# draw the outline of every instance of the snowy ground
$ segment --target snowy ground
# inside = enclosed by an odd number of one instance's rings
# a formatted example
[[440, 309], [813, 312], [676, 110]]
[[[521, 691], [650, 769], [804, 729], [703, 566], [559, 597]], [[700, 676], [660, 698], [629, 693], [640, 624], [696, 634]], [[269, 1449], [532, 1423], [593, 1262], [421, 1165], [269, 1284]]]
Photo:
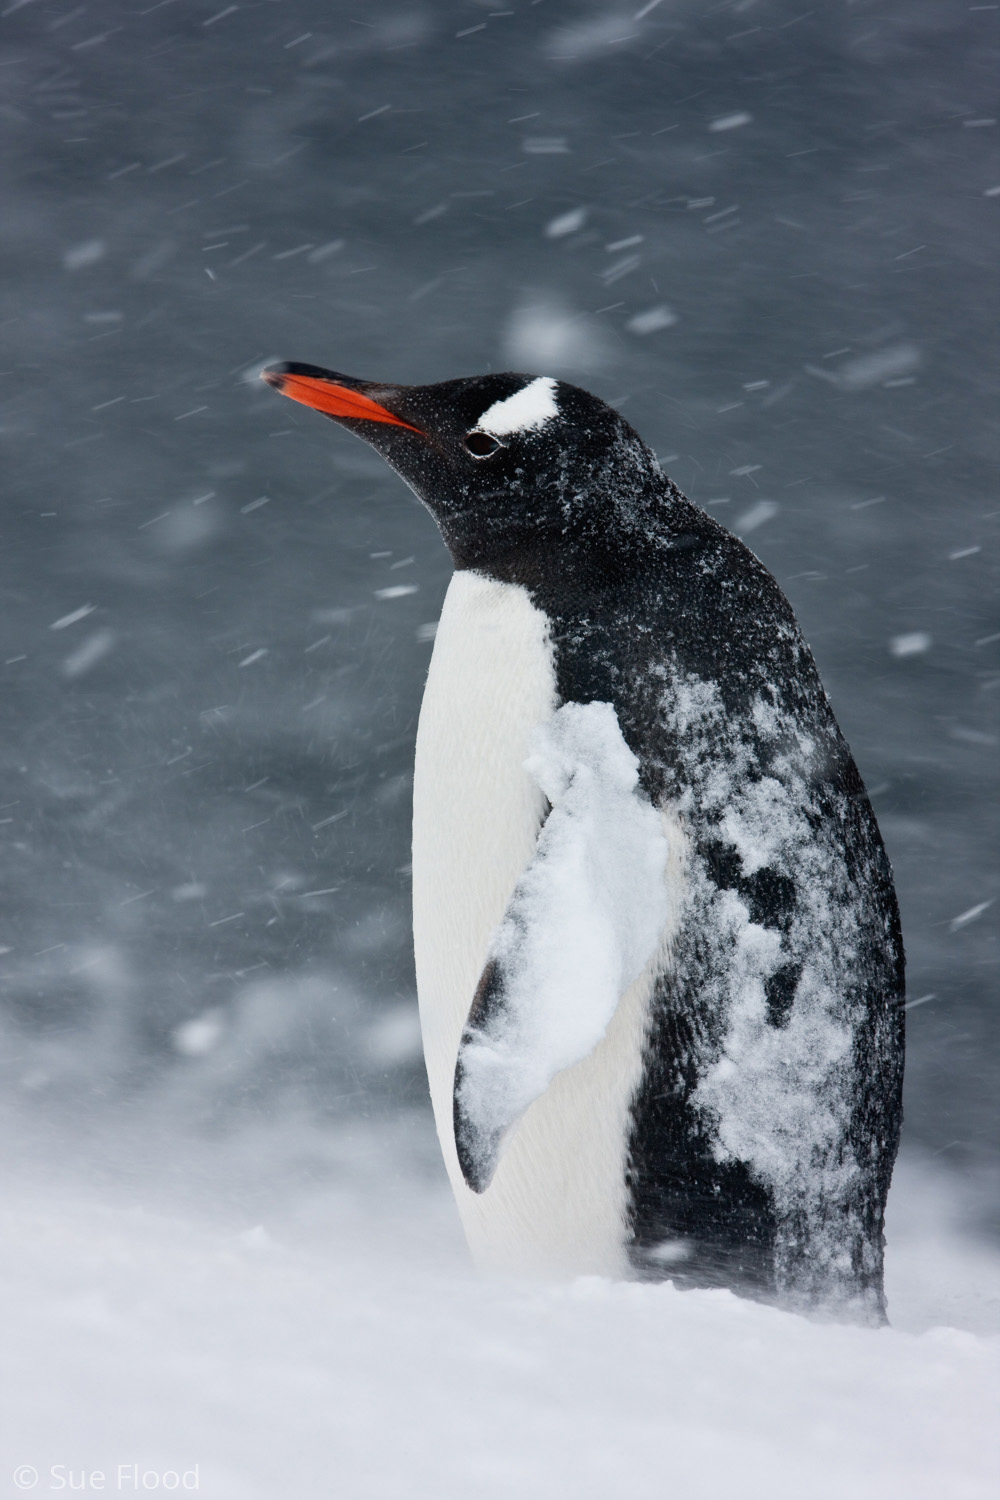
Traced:
[[6, 1174], [0, 1230], [5, 1368], [0, 1445], [0, 1494], [47, 1493], [70, 1488], [128, 1493], [183, 1487], [220, 1500], [322, 1495], [352, 1500], [458, 1500], [467, 1497], [748, 1497], [829, 1500], [972, 1500], [995, 1495], [998, 1453], [992, 1442], [1000, 1383], [1000, 1256], [962, 1236], [955, 1187], [919, 1161], [904, 1162], [894, 1190], [888, 1278], [893, 1328], [879, 1331], [819, 1324], [717, 1293], [587, 1279], [559, 1286], [483, 1282], [472, 1273], [420, 1116], [410, 1122], [335, 1134], [293, 1121], [223, 1142], [185, 1142], [134, 1127], [76, 1144], [30, 1141], [16, 1128], [21, 1167]]

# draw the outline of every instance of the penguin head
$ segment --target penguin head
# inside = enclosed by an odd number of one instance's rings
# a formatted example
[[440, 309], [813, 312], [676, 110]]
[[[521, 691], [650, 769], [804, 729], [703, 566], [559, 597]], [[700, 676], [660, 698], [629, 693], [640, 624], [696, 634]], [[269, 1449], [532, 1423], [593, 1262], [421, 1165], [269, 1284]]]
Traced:
[[650, 525], [650, 502], [666, 485], [652, 453], [614, 409], [586, 391], [552, 378], [513, 373], [492, 374], [422, 386], [389, 385], [357, 379], [306, 364], [286, 363], [265, 368], [261, 378], [280, 392], [317, 410], [364, 439], [384, 457], [432, 513], [458, 568], [477, 568], [509, 581], [526, 582], [541, 569], [565, 565], [568, 557], [611, 558]]

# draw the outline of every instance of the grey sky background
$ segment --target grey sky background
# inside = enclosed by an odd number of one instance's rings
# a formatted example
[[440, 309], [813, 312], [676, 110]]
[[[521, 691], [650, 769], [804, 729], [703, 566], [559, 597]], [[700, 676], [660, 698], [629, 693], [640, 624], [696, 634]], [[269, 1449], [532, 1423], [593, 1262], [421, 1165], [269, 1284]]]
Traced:
[[897, 874], [911, 976], [907, 1135], [960, 1170], [989, 1164], [997, 1061], [995, 899], [998, 626], [988, 607], [995, 543], [995, 219], [1000, 207], [995, 115], [996, 9], [898, 0], [815, 7], [779, 0], [726, 4], [350, 4], [313, 0], [15, 3], [0, 19], [3, 178], [3, 453], [0, 1026], [8, 1099], [72, 1124], [154, 1102], [205, 1125], [302, 1106], [320, 1117], [423, 1107], [409, 937], [408, 806], [416, 712], [449, 562], [430, 518], [364, 447], [255, 382], [267, 358], [299, 359], [374, 378], [421, 382], [505, 367], [572, 378], [621, 407], [684, 490], [748, 540], [791, 596], [869, 788]]

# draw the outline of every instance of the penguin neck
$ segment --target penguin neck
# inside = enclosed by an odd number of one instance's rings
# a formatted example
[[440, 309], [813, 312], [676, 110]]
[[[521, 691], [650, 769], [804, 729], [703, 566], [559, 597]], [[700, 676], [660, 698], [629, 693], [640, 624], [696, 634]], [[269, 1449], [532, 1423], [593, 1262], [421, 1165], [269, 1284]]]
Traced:
[[581, 506], [580, 498], [530, 527], [510, 523], [505, 516], [486, 520], [471, 511], [438, 522], [457, 569], [483, 573], [501, 582], [523, 586], [530, 591], [593, 593], [620, 586], [649, 567], [651, 552], [671, 543], [674, 501], [684, 499], [665, 476], [657, 475], [658, 484], [647, 484], [627, 496], [627, 504], [608, 494], [595, 495]]
[[568, 545], [565, 538], [557, 534], [534, 546], [484, 547], [480, 545], [450, 548], [457, 569], [477, 572], [503, 583], [523, 586], [530, 593], [560, 591], [591, 593], [620, 585], [634, 575], [639, 564], [637, 550], [616, 549], [612, 552], [595, 550], [584, 545]]

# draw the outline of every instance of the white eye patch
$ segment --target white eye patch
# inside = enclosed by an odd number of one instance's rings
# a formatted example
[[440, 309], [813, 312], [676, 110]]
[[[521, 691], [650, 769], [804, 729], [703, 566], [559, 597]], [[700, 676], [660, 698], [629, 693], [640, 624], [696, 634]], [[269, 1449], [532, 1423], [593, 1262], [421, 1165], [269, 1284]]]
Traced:
[[555, 396], [557, 381], [550, 377], [538, 377], [513, 395], [496, 402], [480, 417], [476, 427], [497, 437], [537, 429], [559, 413]]

